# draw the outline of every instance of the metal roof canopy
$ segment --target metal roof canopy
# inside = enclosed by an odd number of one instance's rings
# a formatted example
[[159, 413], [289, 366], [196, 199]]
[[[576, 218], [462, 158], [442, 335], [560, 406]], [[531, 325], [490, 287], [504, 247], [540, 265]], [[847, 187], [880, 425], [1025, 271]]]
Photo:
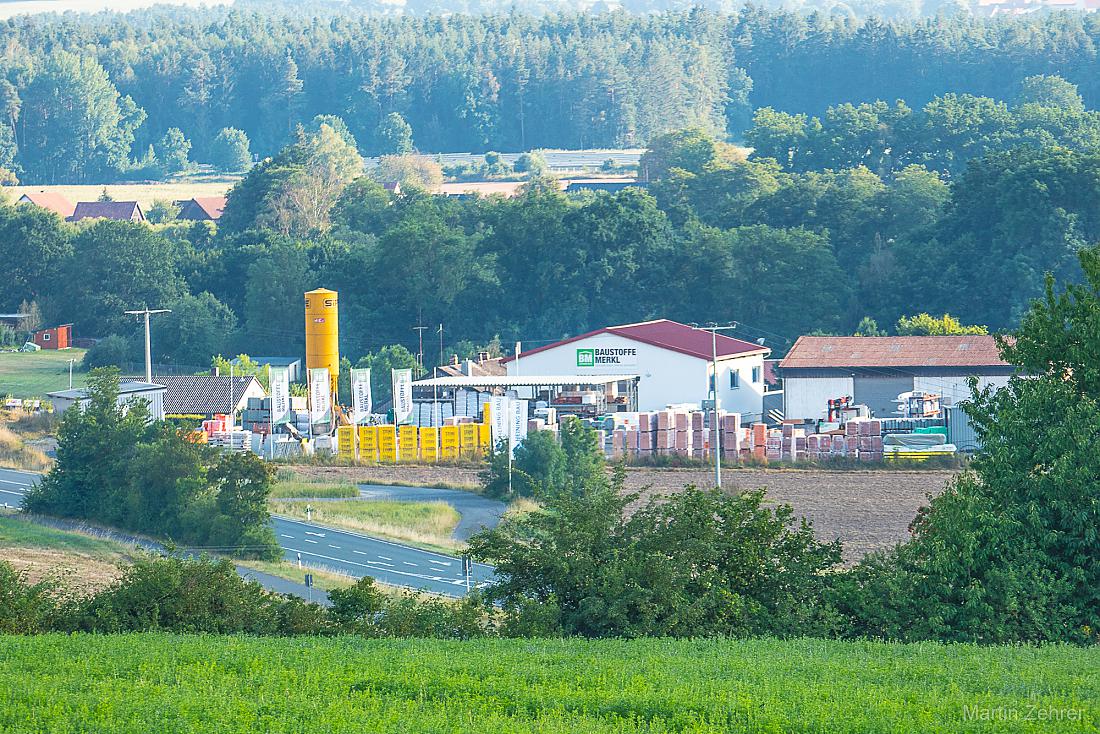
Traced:
[[[125, 395], [144, 392], [153, 392], [166, 390], [165, 386], [141, 381], [124, 381], [120, 382], [118, 393], [120, 395]], [[65, 390], [52, 392], [48, 392], [47, 396], [55, 398], [72, 399], [84, 399], [88, 397], [88, 393], [86, 388], [74, 388]]]
[[509, 376], [460, 376], [422, 379], [412, 383], [414, 387], [557, 387], [575, 385], [604, 385], [624, 381], [639, 381], [640, 375], [553, 375]]

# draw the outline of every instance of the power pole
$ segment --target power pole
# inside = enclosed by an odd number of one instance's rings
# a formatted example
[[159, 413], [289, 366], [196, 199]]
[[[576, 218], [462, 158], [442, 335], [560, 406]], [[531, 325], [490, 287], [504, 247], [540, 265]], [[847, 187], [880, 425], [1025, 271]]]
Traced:
[[126, 314], [144, 316], [145, 337], [145, 381], [150, 384], [152, 379], [151, 356], [150, 317], [153, 314], [168, 313], [172, 312], [167, 309], [150, 309], [146, 308], [141, 310], [135, 310], [125, 311]]
[[722, 484], [721, 471], [721, 444], [719, 418], [719, 392], [717, 362], [717, 355], [716, 336], [718, 331], [731, 330], [736, 328], [736, 324], [721, 326], [713, 322], [708, 327], [696, 327], [706, 331], [710, 331], [712, 335], [712, 360], [711, 383], [708, 387], [712, 399], [714, 442], [713, 440], [715, 475], [716, 487], [721, 488]]
[[418, 331], [419, 349], [417, 359], [421, 376], [425, 373], [423, 338], [423, 332], [429, 327], [419, 324], [411, 328], [414, 330]]

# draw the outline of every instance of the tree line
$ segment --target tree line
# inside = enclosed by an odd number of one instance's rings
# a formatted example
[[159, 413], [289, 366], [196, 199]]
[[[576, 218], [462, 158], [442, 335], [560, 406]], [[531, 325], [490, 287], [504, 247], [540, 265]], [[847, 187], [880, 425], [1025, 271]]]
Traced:
[[661, 317], [687, 322], [736, 321], [740, 338], [762, 340], [779, 355], [802, 333], [879, 333], [909, 316], [940, 313], [995, 331], [1014, 326], [1041, 291], [1047, 271], [1068, 283], [1082, 280], [1077, 251], [1100, 240], [1100, 154], [1051, 145], [989, 150], [951, 176], [916, 163], [882, 176], [864, 165], [802, 172], [771, 159], [745, 156], [700, 129], [660, 135], [641, 161], [652, 177], [648, 190], [564, 194], [556, 182], [533, 174], [517, 197], [459, 199], [433, 195], [412, 187], [396, 194], [362, 171], [338, 117], [302, 129], [297, 142], [257, 166], [233, 189], [220, 224], [171, 221], [154, 226], [104, 220], [73, 225], [32, 206], [0, 206], [0, 246], [7, 269], [0, 309], [36, 307], [45, 322], [74, 323], [78, 336], [104, 338], [88, 365], [140, 362], [139, 325], [123, 311], [146, 306], [173, 310], [153, 320], [155, 361], [193, 371], [208, 368], [214, 355], [301, 355], [304, 345], [300, 294], [322, 285], [340, 292], [341, 352], [352, 363], [373, 358], [401, 367], [420, 349], [413, 326], [444, 327], [444, 354], [436, 337], [425, 339], [426, 362], [523, 340], [529, 347], [602, 326]]
[[[168, 8], [137, 11], [123, 21], [111, 14], [61, 19], [51, 16], [18, 17], [0, 25], [6, 51], [0, 64], [0, 166], [27, 183], [105, 182], [123, 177], [143, 179], [175, 174], [195, 160], [233, 171], [244, 169], [252, 155], [271, 156], [293, 139], [295, 128], [322, 114], [343, 117], [364, 156], [403, 152], [410, 145], [432, 152], [642, 146], [674, 127], [695, 126], [737, 140], [752, 125], [754, 109], [780, 110], [791, 115], [821, 116], [838, 103], [851, 102], [858, 110], [834, 110], [874, 138], [874, 114], [887, 126], [907, 114], [894, 101], [945, 119], [962, 94], [1011, 101], [1027, 76], [1059, 74], [1078, 86], [1089, 108], [1100, 100], [1096, 52], [1100, 27], [1095, 15], [1062, 13], [984, 20], [949, 14], [922, 20], [854, 20], [850, 15], [775, 11], [748, 6], [731, 14], [696, 9], [643, 15], [506, 15], [380, 18], [359, 12]], [[857, 107], [878, 100], [890, 103], [880, 113]], [[1056, 119], [1027, 122], [1048, 128], [1064, 124]], [[1003, 118], [1003, 109], [984, 109], [984, 114]]]

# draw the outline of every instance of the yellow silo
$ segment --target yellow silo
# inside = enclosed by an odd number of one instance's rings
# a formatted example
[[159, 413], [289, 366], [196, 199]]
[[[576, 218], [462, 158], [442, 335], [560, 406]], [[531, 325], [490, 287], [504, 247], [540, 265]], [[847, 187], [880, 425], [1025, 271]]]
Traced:
[[331, 381], [331, 390], [334, 395], [337, 391], [339, 368], [338, 325], [338, 294], [334, 291], [321, 288], [305, 293], [305, 321], [306, 363], [307, 369], [328, 367]]

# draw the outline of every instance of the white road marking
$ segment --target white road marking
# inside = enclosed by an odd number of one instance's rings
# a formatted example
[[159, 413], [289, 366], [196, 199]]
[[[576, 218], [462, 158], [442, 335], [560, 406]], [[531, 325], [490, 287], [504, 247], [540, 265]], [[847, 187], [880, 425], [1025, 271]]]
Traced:
[[449, 567], [451, 564], [450, 562], [446, 562], [438, 561], [434, 559], [429, 559], [429, 562], [435, 564]]
[[342, 547], [330, 544], [329, 545], [328, 547], [335, 549], [342, 549], [340, 548]]
[[293, 539], [293, 536], [285, 534], [281, 534], [280, 533], [281, 537]]
[[[350, 565], [376, 570], [375, 565], [389, 566], [391, 564], [385, 564], [375, 561], [364, 563], [338, 558], [317, 553], [302, 549], [297, 549], [288, 547], [284, 549], [290, 552], [299, 552], [305, 555]], [[430, 577], [425, 574], [401, 571], [395, 569], [386, 573], [396, 576], [403, 576], [425, 580], [430, 580]], [[440, 583], [456, 585], [464, 585], [465, 581], [444, 581]]]
[[393, 564], [386, 563], [379, 561], [368, 561], [368, 564], [371, 564], [380, 566], [384, 566], [390, 568], [394, 568]]
[[9, 480], [0, 479], [0, 483], [8, 484], [16, 486], [27, 487], [33, 486], [29, 483], [21, 482], [17, 482]]
[[418, 564], [409, 562], [407, 561], [403, 561], [404, 565], [412, 566], [413, 567], [417, 567]]
[[352, 551], [352, 552], [359, 555], [369, 555], [366, 553], [361, 551], [355, 550]]
[[390, 561], [392, 558], [380, 555], [378, 557], [384, 560]]
[[316, 537], [320, 537], [322, 538], [326, 537], [325, 533], [319, 533], [310, 531], [306, 531], [306, 535], [311, 535]]
[[25, 495], [25, 492], [20, 492], [2, 489], [0, 489], [0, 493], [10, 494], [21, 497]]
[[308, 543], [316, 544], [319, 542], [314, 540], [313, 540], [306, 538], [308, 539], [303, 539], [304, 541]]

